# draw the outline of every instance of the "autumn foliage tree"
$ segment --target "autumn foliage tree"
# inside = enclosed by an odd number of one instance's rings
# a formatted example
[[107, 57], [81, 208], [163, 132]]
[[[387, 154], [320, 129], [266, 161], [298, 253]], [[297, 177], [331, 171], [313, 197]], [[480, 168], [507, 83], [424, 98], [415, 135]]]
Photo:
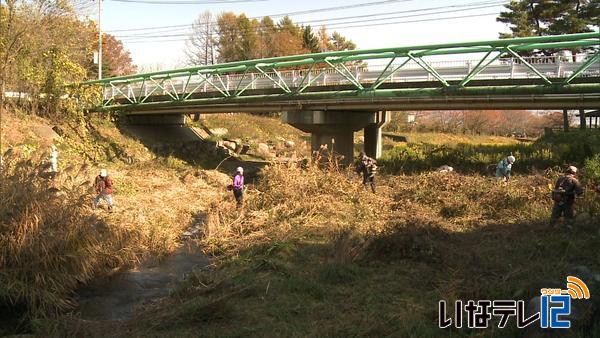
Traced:
[[[17, 92], [26, 94], [29, 98], [21, 102], [27, 110], [53, 117], [58, 116], [57, 103], [66, 90], [66, 85], [97, 77], [93, 63], [93, 52], [97, 49], [98, 35], [92, 24], [81, 20], [75, 9], [75, 2], [44, 0], [33, 1], [23, 0], [8, 0], [0, 5], [0, 110], [4, 105], [5, 92]], [[131, 59], [120, 42], [110, 35], [104, 35], [104, 67], [107, 71], [107, 75], [120, 75], [130, 73], [135, 70], [131, 63]]]
[[[125, 50], [122, 42], [110, 34], [104, 33], [102, 41], [102, 69], [104, 78], [127, 75], [135, 73], [137, 68], [133, 63], [129, 51]], [[95, 26], [91, 26], [88, 30], [89, 37], [88, 39], [91, 43], [89, 47], [85, 64], [87, 72], [87, 79], [95, 79], [98, 75], [98, 65], [93, 63], [93, 53], [97, 51], [98, 41], [98, 33]]]
[[0, 2], [0, 89], [2, 100], [0, 106], [4, 107], [4, 96], [6, 91], [26, 93], [30, 99], [23, 102], [32, 111], [52, 115], [56, 114], [55, 104], [62, 93], [66, 84], [86, 79], [84, 65], [86, 57], [86, 35], [82, 33], [82, 23], [77, 17], [69, 2], [59, 1], [43, 1], [33, 2], [22, 0], [8, 0], [5, 4]]
[[[226, 12], [219, 15], [211, 28], [208, 25], [207, 17], [211, 16], [204, 12], [196, 22], [201, 22], [204, 28], [200, 31], [196, 30], [190, 35], [186, 49], [187, 64], [207, 64], [202, 60], [198, 60], [194, 55], [200, 55], [209, 48], [214, 48], [219, 62], [229, 62], [259, 58], [273, 57], [338, 50], [355, 49], [356, 45], [351, 41], [337, 32], [329, 35], [325, 27], [321, 27], [316, 33], [311, 26], [300, 26], [287, 16], [276, 22], [270, 17], [264, 17], [259, 20], [255, 18], [248, 18], [244, 13], [237, 15], [231, 12]], [[214, 28], [214, 34], [211, 39], [203, 39], [205, 32]]]

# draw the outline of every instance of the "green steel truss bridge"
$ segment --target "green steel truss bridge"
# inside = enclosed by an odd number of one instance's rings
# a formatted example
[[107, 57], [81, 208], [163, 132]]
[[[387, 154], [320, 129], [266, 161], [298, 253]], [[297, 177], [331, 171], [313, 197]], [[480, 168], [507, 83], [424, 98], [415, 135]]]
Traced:
[[[600, 32], [578, 34], [403, 47], [331, 52], [251, 60], [125, 76], [86, 82], [81, 85], [95, 85], [103, 87], [103, 99], [94, 110], [118, 110], [133, 114], [166, 114], [240, 112], [260, 112], [316, 110], [358, 111], [464, 109], [600, 109]], [[579, 50], [581, 54], [564, 56], [563, 50]], [[552, 55], [548, 56], [526, 56], [522, 55]]]

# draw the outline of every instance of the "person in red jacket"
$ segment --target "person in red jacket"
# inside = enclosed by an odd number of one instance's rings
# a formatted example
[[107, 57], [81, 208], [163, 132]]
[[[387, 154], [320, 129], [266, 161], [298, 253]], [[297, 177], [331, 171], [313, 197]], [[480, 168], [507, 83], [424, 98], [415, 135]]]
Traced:
[[113, 202], [112, 197], [113, 189], [113, 183], [111, 179], [108, 175], [106, 169], [101, 169], [100, 174], [95, 178], [94, 187], [97, 193], [97, 195], [94, 201], [94, 208], [97, 208], [102, 199], [105, 200], [108, 206], [108, 210], [111, 211], [113, 210]]

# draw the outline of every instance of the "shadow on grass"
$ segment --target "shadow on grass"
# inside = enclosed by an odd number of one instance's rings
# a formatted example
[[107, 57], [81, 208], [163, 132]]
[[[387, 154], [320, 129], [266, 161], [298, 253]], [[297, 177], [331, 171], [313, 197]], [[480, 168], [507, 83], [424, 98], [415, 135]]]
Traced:
[[134, 125], [120, 124], [118, 128], [122, 133], [139, 141], [148, 149], [157, 156], [166, 158], [172, 156], [178, 159], [193, 165], [198, 165], [204, 168], [213, 168], [226, 156], [217, 152], [215, 140], [203, 139], [194, 129], [188, 126], [174, 125]]
[[[132, 331], [140, 335], [164, 334], [185, 335], [198, 332], [206, 336], [242, 336], [246, 335], [277, 336], [417, 336], [434, 337], [444, 335], [468, 336], [477, 332], [467, 329], [438, 329], [438, 301], [501, 299], [528, 300], [539, 294], [539, 287], [565, 287], [567, 275], [579, 266], [586, 266], [595, 271], [600, 270], [597, 247], [598, 236], [582, 230], [549, 229], [545, 223], [509, 224], [499, 222], [464, 232], [451, 232], [434, 223], [399, 224], [378, 235], [366, 237], [350, 234], [316, 242], [311, 235], [252, 245], [217, 270], [199, 271], [189, 279], [176, 298], [169, 299], [162, 308], [169, 312], [151, 312], [139, 316], [140, 323], [152, 323], [153, 330], [144, 330], [145, 324], [135, 323]], [[588, 335], [598, 329], [599, 303], [594, 299], [580, 302], [593, 302], [594, 309], [573, 322], [572, 334]], [[492, 336], [513, 336], [533, 332], [515, 329], [513, 317], [508, 329], [483, 331]], [[599, 292], [599, 284], [586, 279], [593, 295]]]

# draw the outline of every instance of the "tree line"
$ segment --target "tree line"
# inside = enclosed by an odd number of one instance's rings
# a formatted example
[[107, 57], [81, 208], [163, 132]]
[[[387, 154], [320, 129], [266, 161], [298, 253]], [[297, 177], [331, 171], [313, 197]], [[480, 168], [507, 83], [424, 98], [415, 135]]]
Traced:
[[309, 26], [302, 26], [294, 23], [292, 19], [286, 16], [278, 22], [267, 16], [260, 19], [248, 18], [244, 13], [237, 15], [231, 12], [225, 12], [216, 16], [208, 10], [198, 16], [193, 25], [192, 32], [186, 42], [186, 62], [190, 65], [205, 65], [244, 60], [330, 51], [351, 50], [357, 48], [353, 42], [337, 32], [329, 33], [324, 25], [316, 30]]
[[[545, 127], [561, 127], [563, 122], [562, 112], [544, 112], [540, 113], [524, 110], [472, 110], [466, 111], [461, 110], [457, 111], [427, 111], [397, 112], [386, 129], [393, 131], [403, 132], [407, 131], [430, 132], [435, 132], [498, 135], [502, 136], [519, 135], [538, 136], [543, 133]], [[409, 114], [413, 116], [414, 121], [408, 119]]]

